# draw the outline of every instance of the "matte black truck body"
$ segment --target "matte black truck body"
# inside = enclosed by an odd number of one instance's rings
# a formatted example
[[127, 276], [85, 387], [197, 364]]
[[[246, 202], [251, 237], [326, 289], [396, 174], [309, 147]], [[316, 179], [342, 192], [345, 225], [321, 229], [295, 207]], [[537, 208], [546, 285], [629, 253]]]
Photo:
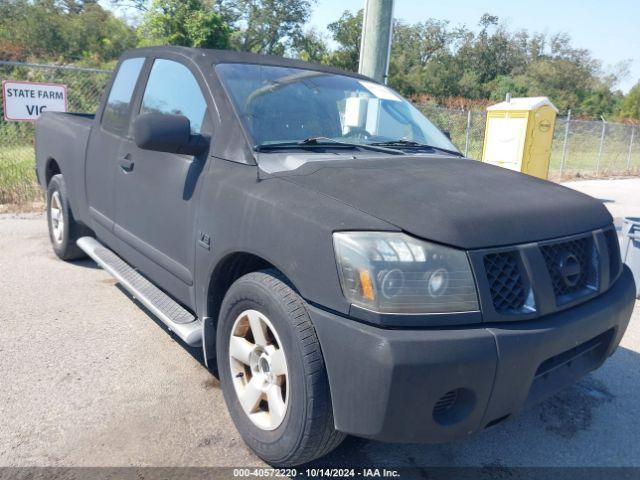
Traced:
[[[620, 261], [612, 219], [601, 202], [556, 184], [444, 153], [408, 153], [393, 155], [380, 151], [330, 152], [323, 161], [314, 161], [315, 152], [257, 152], [214, 66], [220, 64], [248, 64], [282, 66], [365, 79], [356, 75], [294, 60], [229, 52], [164, 47], [129, 51], [120, 60], [143, 58], [124, 129], [116, 135], [101, 124], [110, 85], [95, 116], [45, 113], [36, 126], [37, 176], [44, 189], [54, 174], [62, 174], [66, 183], [70, 208], [76, 221], [88, 227], [99, 240], [196, 316], [202, 324], [205, 357], [211, 366], [215, 357], [215, 330], [222, 301], [230, 284], [242, 274], [267, 268], [276, 268], [305, 301], [322, 349], [330, 387], [335, 427], [343, 432], [381, 440], [441, 442], [464, 436], [501, 420], [598, 367], [615, 350], [628, 324], [636, 292], [629, 271]], [[352, 304], [342, 291], [332, 234], [344, 231], [398, 232], [467, 252], [476, 285], [479, 308], [475, 311], [417, 314], [376, 312]], [[200, 131], [211, 146], [197, 156], [144, 150], [135, 146], [133, 128], [151, 66], [156, 59], [172, 60], [187, 67], [198, 84], [208, 109]], [[592, 253], [588, 261], [599, 278], [588, 293], [560, 300], [553, 286], [554, 270], [544, 255], [573, 241], [589, 243]], [[536, 309], [511, 312], [501, 310], [497, 290], [507, 274], [518, 278], [535, 299]], [[511, 259], [516, 270], [494, 272], [492, 260]], [[282, 164], [303, 158], [298, 168], [283, 168]]]

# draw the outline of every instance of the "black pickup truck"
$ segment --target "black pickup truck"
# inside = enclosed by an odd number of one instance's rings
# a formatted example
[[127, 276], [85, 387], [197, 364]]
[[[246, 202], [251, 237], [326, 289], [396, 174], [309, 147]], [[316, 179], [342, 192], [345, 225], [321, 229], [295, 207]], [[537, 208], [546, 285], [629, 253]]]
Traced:
[[447, 442], [493, 426], [601, 365], [616, 349], [631, 317], [635, 289], [631, 273], [621, 262], [613, 220], [601, 202], [559, 185], [464, 158], [444, 134], [394, 91], [363, 76], [289, 59], [221, 51], [160, 47], [129, 51], [123, 56], [95, 115], [45, 113], [36, 124], [37, 177], [46, 193], [50, 238], [57, 256], [68, 261], [88, 254], [188, 345], [202, 345], [207, 366], [219, 376], [230, 415], [246, 443], [271, 465], [290, 466], [307, 462], [334, 449], [347, 434], [390, 442]]

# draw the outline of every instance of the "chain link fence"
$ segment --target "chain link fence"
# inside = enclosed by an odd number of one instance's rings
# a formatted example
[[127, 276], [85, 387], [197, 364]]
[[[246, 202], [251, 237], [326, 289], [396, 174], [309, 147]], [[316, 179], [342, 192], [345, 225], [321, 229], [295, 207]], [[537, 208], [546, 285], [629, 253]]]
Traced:
[[[566, 116], [559, 116], [556, 121], [552, 146], [549, 174], [550, 179], [562, 179], [578, 177], [601, 177], [617, 175], [640, 175], [640, 125], [631, 125], [601, 121], [572, 119], [570, 113]], [[416, 105], [430, 120], [443, 130], [449, 133], [454, 144], [469, 158], [481, 160], [487, 114], [481, 110], [472, 111], [449, 109], [431, 105]]]
[[[24, 204], [41, 199], [41, 193], [36, 181], [34, 171], [35, 162], [34, 153], [34, 122], [9, 122], [4, 120], [4, 105], [0, 101], [0, 204]], [[106, 70], [0, 61], [0, 80], [21, 81], [62, 84], [67, 86], [68, 110], [78, 112], [95, 112], [99, 103], [100, 97], [110, 76], [110, 71]]]
[[[550, 178], [591, 177], [634, 174], [640, 174], [640, 126], [605, 122], [570, 119], [570, 115], [566, 117], [558, 117], [555, 128], [550, 165]], [[24, 204], [41, 199], [41, 194], [34, 177], [34, 124], [30, 122], [5, 122], [0, 103], [0, 204]], [[0, 61], [0, 80], [26, 81], [63, 84], [67, 86], [68, 111], [91, 113], [96, 112], [100, 97], [110, 76], [111, 71], [75, 67], [32, 64]], [[481, 159], [486, 119], [485, 111], [479, 110], [458, 110], [423, 104], [416, 106], [436, 125], [449, 133], [454, 144], [470, 158]]]
[[465, 156], [475, 159], [481, 159], [482, 153], [486, 120], [485, 112], [481, 110], [473, 110], [451, 109], [425, 104], [426, 105], [415, 105], [424, 115], [442, 130], [446, 132], [450, 135], [452, 141]]

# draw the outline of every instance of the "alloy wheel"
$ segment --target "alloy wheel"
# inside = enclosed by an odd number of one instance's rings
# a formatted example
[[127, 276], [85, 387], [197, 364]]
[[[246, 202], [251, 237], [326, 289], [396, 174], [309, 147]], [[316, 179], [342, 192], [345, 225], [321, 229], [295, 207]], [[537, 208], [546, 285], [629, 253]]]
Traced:
[[236, 394], [243, 411], [256, 426], [264, 430], [275, 430], [282, 422], [286, 413], [288, 401], [288, 368], [282, 344], [273, 325], [265, 315], [255, 310], [245, 310], [237, 317], [232, 328], [229, 343], [229, 356], [231, 373]]
[[59, 191], [54, 191], [50, 200], [50, 220], [54, 241], [57, 243], [61, 243], [63, 239], [65, 223], [62, 208], [62, 203]]

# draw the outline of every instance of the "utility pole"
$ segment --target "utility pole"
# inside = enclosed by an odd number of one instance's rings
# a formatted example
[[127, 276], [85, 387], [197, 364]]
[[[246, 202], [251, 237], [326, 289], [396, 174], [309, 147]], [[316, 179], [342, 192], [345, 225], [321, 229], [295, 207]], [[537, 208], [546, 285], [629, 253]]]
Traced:
[[359, 64], [359, 73], [370, 77], [381, 83], [387, 83], [389, 61], [391, 45], [394, 0], [365, 0]]

